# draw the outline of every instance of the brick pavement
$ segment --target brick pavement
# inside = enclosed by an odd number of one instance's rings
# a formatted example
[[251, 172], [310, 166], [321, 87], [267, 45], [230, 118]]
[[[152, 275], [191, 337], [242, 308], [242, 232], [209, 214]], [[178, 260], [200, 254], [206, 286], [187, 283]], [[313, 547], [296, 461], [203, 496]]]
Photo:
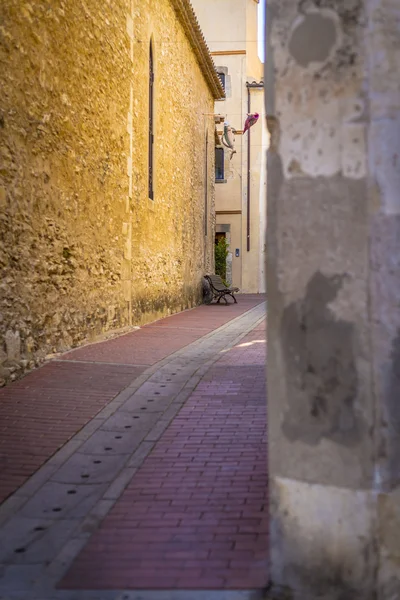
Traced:
[[260, 589], [267, 585], [267, 513], [266, 429], [265, 380], [265, 326], [258, 326], [234, 348], [224, 354], [207, 373], [156, 445], [100, 527], [77, 558], [59, 586], [64, 589]]
[[39, 369], [20, 381], [0, 390], [0, 503], [17, 489], [49, 458], [89, 421], [122, 389], [143, 371], [145, 367], [140, 368], [111, 365], [105, 371], [102, 365], [79, 363], [52, 362]]
[[244, 313], [264, 301], [264, 295], [246, 295], [238, 296], [238, 304], [203, 305], [191, 310], [176, 314], [147, 325], [138, 330], [115, 339], [79, 348], [65, 355], [65, 359], [113, 363], [141, 365], [152, 365], [185, 346], [199, 339], [205, 335]]
[[0, 504], [17, 489], [42, 465], [121, 391], [142, 373], [149, 366], [198, 339], [214, 329], [241, 315], [264, 300], [263, 296], [253, 295], [240, 296], [238, 305], [203, 306], [157, 321], [131, 333], [101, 343], [89, 345], [75, 350], [33, 372], [20, 381], [0, 390]]

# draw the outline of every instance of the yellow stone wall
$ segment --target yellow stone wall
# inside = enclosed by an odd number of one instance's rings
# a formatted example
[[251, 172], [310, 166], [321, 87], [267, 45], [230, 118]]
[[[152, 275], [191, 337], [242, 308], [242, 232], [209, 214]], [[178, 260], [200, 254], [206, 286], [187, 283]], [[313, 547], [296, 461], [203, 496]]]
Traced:
[[[200, 300], [201, 276], [213, 264], [214, 232], [214, 173], [213, 119], [203, 114], [213, 112], [213, 97], [181, 25], [169, 0], [104, 0], [32, 1], [3, 0], [0, 7], [0, 204], [0, 382], [14, 377], [41, 361], [48, 353], [63, 351], [107, 331], [146, 321], [194, 305]], [[155, 200], [149, 200], [147, 191], [148, 105], [148, 60], [151, 37], [155, 48]], [[208, 165], [208, 238], [204, 236], [206, 129], [210, 137]]]

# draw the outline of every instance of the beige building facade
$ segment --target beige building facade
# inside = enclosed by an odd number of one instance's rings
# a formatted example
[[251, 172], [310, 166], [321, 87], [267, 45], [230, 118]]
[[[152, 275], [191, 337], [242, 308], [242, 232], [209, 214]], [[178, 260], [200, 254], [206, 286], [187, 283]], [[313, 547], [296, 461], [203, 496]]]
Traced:
[[[266, 212], [266, 152], [268, 144], [268, 133], [265, 122], [263, 75], [263, 65], [258, 54], [258, 0], [193, 0], [192, 2], [226, 92], [226, 99], [215, 103], [215, 112], [221, 114], [235, 131], [235, 153], [230, 160], [231, 151], [222, 145], [216, 148], [216, 227], [217, 237], [224, 236], [229, 244], [229, 253], [227, 261], [227, 280], [245, 292], [265, 292]], [[248, 133], [242, 134], [248, 112], [260, 114], [258, 122]], [[217, 128], [221, 138], [224, 129], [222, 123]]]
[[2, 90], [0, 104], [0, 380], [2, 384], [40, 363], [48, 353], [61, 352], [111, 331], [139, 324], [201, 302], [201, 276], [214, 265], [214, 100], [224, 93], [189, 0], [99, 0], [92, 4], [77, 0], [44, 4], [38, 0], [22, 4], [16, 0], [1, 2], [0, 86]]

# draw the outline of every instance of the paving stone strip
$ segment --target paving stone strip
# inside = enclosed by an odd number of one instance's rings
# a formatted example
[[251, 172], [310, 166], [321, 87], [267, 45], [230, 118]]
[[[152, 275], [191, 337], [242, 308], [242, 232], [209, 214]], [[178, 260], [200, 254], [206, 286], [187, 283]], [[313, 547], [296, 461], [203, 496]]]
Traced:
[[[26, 598], [38, 600], [85, 598], [145, 599], [151, 597], [119, 594], [109, 595], [104, 592], [93, 596], [87, 592], [55, 591], [54, 587], [66, 569], [110, 510], [163, 433], [207, 371], [223, 352], [236, 344], [264, 318], [265, 302], [147, 369], [128, 387], [111, 402], [13, 495], [0, 508], [0, 598]], [[178, 598], [164, 594], [163, 599]]]

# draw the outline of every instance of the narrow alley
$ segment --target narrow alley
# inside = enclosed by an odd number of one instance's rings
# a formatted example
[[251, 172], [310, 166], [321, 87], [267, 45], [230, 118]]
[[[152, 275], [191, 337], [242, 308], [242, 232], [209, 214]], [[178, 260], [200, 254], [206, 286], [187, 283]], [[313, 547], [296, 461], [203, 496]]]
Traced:
[[400, 0], [1, 0], [0, 13], [0, 600], [400, 600], [400, 65]]
[[58, 357], [14, 385], [0, 390], [1, 426], [2, 495], [5, 500], [0, 508], [0, 554], [1, 566], [0, 597], [37, 600], [113, 598], [164, 598], [167, 590], [193, 592], [196, 599], [201, 590], [233, 590], [229, 598], [259, 598], [267, 584], [267, 502], [265, 360], [266, 356], [265, 301], [261, 295], [240, 295], [238, 304], [202, 306], [162, 319], [120, 337], [81, 348]]

